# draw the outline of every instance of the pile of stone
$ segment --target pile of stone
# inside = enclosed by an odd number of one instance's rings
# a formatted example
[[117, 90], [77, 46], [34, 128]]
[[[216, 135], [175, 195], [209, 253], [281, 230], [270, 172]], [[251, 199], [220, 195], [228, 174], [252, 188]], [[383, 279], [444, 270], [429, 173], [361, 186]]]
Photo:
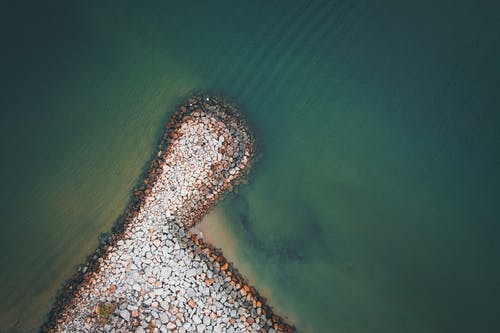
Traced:
[[53, 332], [291, 332], [293, 328], [285, 324], [281, 318], [275, 315], [253, 288], [249, 286], [224, 258], [222, 254], [188, 231], [194, 224], [200, 221], [212, 204], [248, 170], [253, 152], [253, 140], [239, 114], [232, 106], [217, 98], [193, 97], [179, 109], [167, 126], [163, 142], [143, 185], [135, 193], [137, 199], [125, 215], [120, 227], [107, 244], [78, 273], [72, 283], [69, 283], [42, 331]]

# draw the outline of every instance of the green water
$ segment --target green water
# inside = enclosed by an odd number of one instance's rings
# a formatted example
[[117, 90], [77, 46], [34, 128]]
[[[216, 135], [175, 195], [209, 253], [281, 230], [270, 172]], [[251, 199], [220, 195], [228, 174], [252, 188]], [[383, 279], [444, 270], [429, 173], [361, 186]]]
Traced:
[[261, 157], [249, 186], [223, 204], [229, 227], [240, 244], [239, 260], [256, 271], [255, 284], [268, 292], [271, 303], [307, 332], [490, 332], [499, 330], [500, 266], [499, 261], [500, 135], [500, 6], [493, 1], [464, 2], [438, 1], [337, 2], [333, 1], [171, 2], [98, 1], [73, 4], [66, 1], [32, 2], [20, 1], [0, 4], [1, 113], [0, 254], [0, 332], [32, 332], [43, 319], [58, 287], [97, 244], [97, 235], [108, 230], [124, 208], [162, 130], [162, 126], [178, 102], [196, 90], [223, 94], [235, 100], [242, 108], [257, 137]]

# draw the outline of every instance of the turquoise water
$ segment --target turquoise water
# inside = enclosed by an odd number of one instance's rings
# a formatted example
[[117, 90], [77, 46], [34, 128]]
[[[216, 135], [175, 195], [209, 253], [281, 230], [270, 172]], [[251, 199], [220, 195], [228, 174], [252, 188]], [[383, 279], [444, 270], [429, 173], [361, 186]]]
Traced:
[[257, 136], [261, 157], [249, 185], [224, 203], [228, 227], [240, 244], [239, 260], [254, 271], [254, 283], [267, 291], [270, 301], [302, 329], [311, 332], [441, 332], [494, 331], [499, 329], [500, 268], [498, 264], [500, 133], [500, 63], [500, 13], [497, 3], [485, 1], [470, 3], [435, 1], [373, 3], [369, 1], [347, 2], [286, 1], [191, 3], [88, 2], [80, 4], [52, 1], [44, 4], [21, 2], [1, 5], [1, 112], [0, 261], [0, 332], [33, 332], [49, 308], [58, 287], [97, 244], [97, 235], [108, 230], [124, 208], [161, 132], [162, 126], [178, 102], [194, 91], [220, 93], [238, 102]]

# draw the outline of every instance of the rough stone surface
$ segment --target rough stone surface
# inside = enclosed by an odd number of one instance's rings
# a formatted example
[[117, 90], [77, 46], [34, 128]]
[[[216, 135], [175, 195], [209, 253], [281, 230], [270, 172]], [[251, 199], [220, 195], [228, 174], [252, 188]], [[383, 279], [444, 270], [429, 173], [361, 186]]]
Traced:
[[[71, 300], [55, 317], [55, 324], [46, 331], [55, 332], [280, 332], [292, 330], [262, 304], [254, 290], [237, 279], [222, 255], [210, 250], [202, 240], [189, 232], [189, 228], [199, 221], [209, 208], [248, 167], [252, 153], [253, 140], [238, 115], [233, 113], [219, 100], [208, 100], [193, 97], [174, 117], [175, 122], [170, 122], [167, 128], [167, 145], [161, 148], [158, 154], [160, 162], [154, 161], [151, 173], [155, 176], [146, 178], [145, 188], [138, 191], [141, 203], [119, 236], [119, 240], [109, 245], [102, 256], [96, 259], [98, 264], [97, 269], [87, 272]], [[108, 309], [109, 314], [97, 309]]]

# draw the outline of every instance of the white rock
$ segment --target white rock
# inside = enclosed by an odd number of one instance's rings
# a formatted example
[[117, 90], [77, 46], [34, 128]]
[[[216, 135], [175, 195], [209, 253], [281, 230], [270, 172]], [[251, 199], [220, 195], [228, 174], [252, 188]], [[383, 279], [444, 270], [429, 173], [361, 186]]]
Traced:
[[162, 323], [164, 324], [168, 322], [169, 322], [169, 317], [166, 313], [162, 312], [159, 313], [159, 318]]
[[124, 320], [129, 321], [130, 317], [130, 315], [129, 311], [125, 310], [121, 310], [119, 313], [119, 314]]
[[172, 272], [171, 268], [167, 267], [163, 267], [161, 271], [161, 276], [163, 279], [167, 279], [171, 276]]
[[199, 316], [195, 314], [196, 315], [193, 315], [192, 319], [195, 324], [197, 325], [202, 323], [202, 322]]

